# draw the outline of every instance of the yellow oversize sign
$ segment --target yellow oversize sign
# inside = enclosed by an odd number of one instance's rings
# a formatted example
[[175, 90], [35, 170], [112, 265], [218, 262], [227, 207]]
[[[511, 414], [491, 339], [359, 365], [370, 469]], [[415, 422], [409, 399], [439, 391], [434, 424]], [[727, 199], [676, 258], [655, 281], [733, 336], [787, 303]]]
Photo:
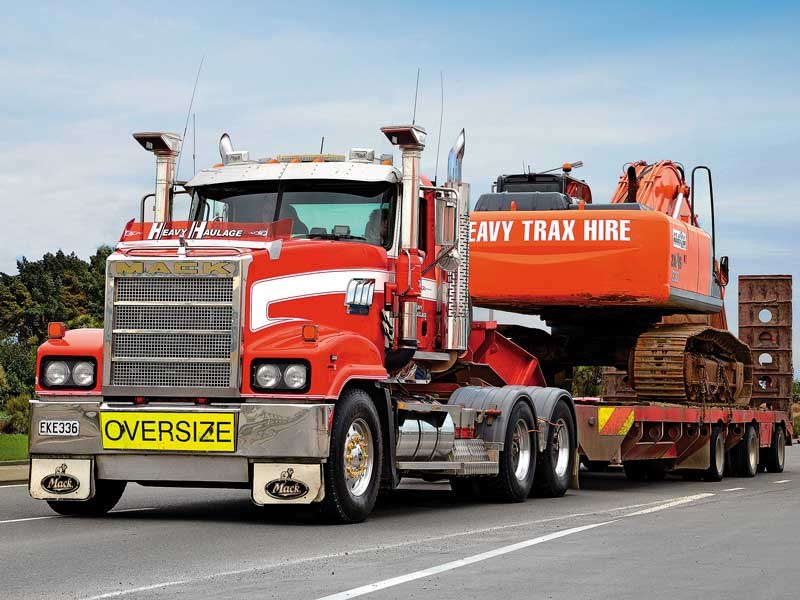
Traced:
[[100, 412], [103, 448], [118, 450], [195, 451], [210, 451], [231, 452], [235, 450], [235, 422], [233, 413], [213, 413], [209, 414], [189, 413], [131, 412]]

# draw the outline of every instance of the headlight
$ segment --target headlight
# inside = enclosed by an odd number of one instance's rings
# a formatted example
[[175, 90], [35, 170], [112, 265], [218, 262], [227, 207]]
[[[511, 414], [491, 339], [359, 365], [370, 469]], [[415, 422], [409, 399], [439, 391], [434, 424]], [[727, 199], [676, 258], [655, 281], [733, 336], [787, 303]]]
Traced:
[[63, 386], [68, 380], [70, 376], [70, 369], [66, 362], [60, 361], [53, 361], [46, 365], [44, 372], [44, 383], [48, 386]]
[[276, 365], [270, 364], [262, 364], [257, 367], [254, 375], [255, 382], [259, 387], [266, 388], [274, 388], [280, 383], [281, 377], [280, 369]]
[[82, 387], [88, 387], [93, 385], [94, 381], [94, 366], [92, 363], [85, 361], [80, 361], [75, 364], [72, 369], [72, 378], [75, 385]]
[[307, 370], [304, 365], [296, 364], [287, 366], [284, 373], [284, 381], [286, 386], [290, 389], [300, 389], [305, 386], [307, 378]]

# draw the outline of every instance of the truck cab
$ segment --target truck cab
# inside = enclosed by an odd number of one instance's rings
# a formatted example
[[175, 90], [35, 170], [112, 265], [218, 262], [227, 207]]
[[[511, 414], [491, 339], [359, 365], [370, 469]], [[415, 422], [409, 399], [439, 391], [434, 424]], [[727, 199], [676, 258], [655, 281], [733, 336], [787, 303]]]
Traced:
[[[447, 183], [438, 187], [420, 175], [419, 165], [426, 132], [418, 126], [391, 126], [381, 130], [402, 153], [402, 171], [388, 154], [377, 158], [371, 149], [353, 149], [348, 155], [324, 154], [283, 155], [252, 161], [247, 151], [235, 150], [227, 133], [220, 140], [221, 161], [179, 185], [174, 176], [181, 140], [174, 134], [143, 132], [133, 137], [156, 157], [156, 191], [143, 200], [140, 220], [128, 223], [107, 263], [104, 329], [67, 331], [57, 322], [37, 354], [37, 398], [32, 401], [30, 493], [64, 514], [106, 513], [118, 500], [127, 484], [248, 487], [255, 504], [315, 503], [334, 521], [361, 521], [371, 510], [380, 487], [392, 488], [406, 475], [515, 480], [514, 499], [524, 499], [532, 486], [538, 448], [553, 450], [535, 435], [537, 405], [572, 407], [568, 395], [524, 388], [491, 398], [486, 377], [502, 384], [544, 384], [534, 358], [520, 349], [513, 375], [506, 366], [474, 371], [484, 376], [469, 377], [470, 366], [489, 361], [493, 327], [471, 327], [468, 280], [469, 186], [461, 181], [463, 131], [450, 153]], [[555, 493], [564, 491], [567, 464], [561, 459]], [[191, 198], [187, 215], [177, 215], [177, 194]], [[575, 447], [571, 431], [559, 444]]]

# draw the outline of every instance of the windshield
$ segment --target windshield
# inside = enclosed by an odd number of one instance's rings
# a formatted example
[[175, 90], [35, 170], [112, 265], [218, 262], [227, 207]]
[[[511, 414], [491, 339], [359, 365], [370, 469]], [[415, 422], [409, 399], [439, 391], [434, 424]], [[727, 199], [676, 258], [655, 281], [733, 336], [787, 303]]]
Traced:
[[241, 182], [197, 188], [194, 193], [191, 212], [191, 220], [248, 223], [268, 223], [287, 218], [292, 220], [292, 237], [355, 240], [386, 247], [391, 245], [395, 196], [393, 184], [385, 182], [372, 183], [322, 180], [317, 181], [303, 180], [299, 181], [275, 181]]

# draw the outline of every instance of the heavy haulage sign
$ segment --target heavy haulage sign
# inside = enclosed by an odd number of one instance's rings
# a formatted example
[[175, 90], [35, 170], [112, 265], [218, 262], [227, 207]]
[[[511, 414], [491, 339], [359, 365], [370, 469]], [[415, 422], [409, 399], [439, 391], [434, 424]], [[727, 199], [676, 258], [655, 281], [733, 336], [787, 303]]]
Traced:
[[213, 413], [207, 414], [187, 413], [135, 412], [102, 412], [100, 416], [103, 449], [122, 450], [188, 451], [204, 451], [233, 452], [235, 448], [235, 415], [231, 413]]
[[579, 222], [574, 219], [555, 220], [537, 219], [528, 219], [524, 220], [491, 220], [470, 222], [470, 242], [493, 242], [502, 241], [507, 242], [512, 239], [528, 242], [610, 241], [630, 242], [631, 224], [630, 219], [587, 219]]

